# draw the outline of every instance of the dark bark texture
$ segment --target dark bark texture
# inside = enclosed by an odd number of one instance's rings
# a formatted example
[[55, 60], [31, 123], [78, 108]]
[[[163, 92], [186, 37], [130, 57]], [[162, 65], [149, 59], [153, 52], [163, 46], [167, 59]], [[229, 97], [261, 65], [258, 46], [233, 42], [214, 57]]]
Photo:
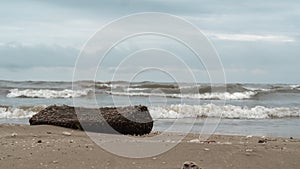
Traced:
[[105, 107], [96, 109], [90, 108], [73, 107], [64, 105], [60, 106], [53, 105], [46, 108], [42, 110], [31, 118], [29, 121], [31, 125], [53, 125], [70, 128], [77, 129], [94, 132], [104, 133], [138, 135], [142, 135], [150, 133], [152, 129], [153, 125], [153, 120], [146, 106], [138, 106], [116, 107]]

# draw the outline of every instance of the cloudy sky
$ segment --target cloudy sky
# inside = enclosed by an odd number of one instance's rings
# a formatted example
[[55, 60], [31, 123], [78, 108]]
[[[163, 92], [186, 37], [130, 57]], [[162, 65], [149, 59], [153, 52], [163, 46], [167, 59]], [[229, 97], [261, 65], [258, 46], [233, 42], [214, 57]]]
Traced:
[[[172, 0], [105, 0], [101, 1], [97, 0], [86, 1], [82, 0], [12, 0], [0, 2], [0, 79], [7, 80], [56, 80], [71, 81], [76, 59], [85, 42], [99, 29], [113, 20], [131, 14], [141, 12], [161, 12], [179, 16], [197, 26], [211, 41], [219, 54], [222, 61], [228, 82], [273, 83], [300, 83], [299, 69], [300, 63], [300, 2], [292, 0], [268, 0], [264, 1], [258, 0], [203, 0], [199, 1], [189, 0], [176, 1]], [[188, 57], [172, 43], [163, 44], [161, 40], [150, 37], [140, 37], [137, 44], [133, 39], [128, 43], [132, 49], [136, 45], [141, 49], [149, 43], [155, 43], [166, 49], [176, 48], [179, 56], [184, 60]], [[108, 80], [114, 65], [108, 60], [103, 75], [97, 75], [97, 80]], [[124, 56], [127, 44], [121, 44], [111, 55]], [[204, 67], [191, 64], [192, 70], [201, 72]], [[163, 77], [156, 76], [150, 80], [165, 81]], [[174, 63], [174, 69], [179, 66]]]

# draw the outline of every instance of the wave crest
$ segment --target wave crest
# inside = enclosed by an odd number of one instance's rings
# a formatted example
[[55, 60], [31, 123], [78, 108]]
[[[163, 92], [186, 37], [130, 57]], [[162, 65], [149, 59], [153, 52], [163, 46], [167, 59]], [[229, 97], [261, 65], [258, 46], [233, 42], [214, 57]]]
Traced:
[[237, 92], [231, 93], [227, 92], [221, 93], [216, 93], [190, 94], [178, 94], [160, 93], [156, 93], [136, 92], [117, 92], [109, 91], [105, 93], [107, 93], [112, 95], [129, 96], [146, 96], [144, 97], [152, 96], [163, 97], [180, 98], [191, 99], [210, 100], [238, 100], [249, 99], [253, 96], [257, 94], [258, 93], [253, 91], [241, 92]]
[[21, 90], [17, 89], [11, 89], [7, 95], [7, 97], [14, 98], [18, 97], [29, 98], [68, 98], [79, 97], [88, 95], [89, 91], [90, 91], [89, 89], [81, 90], [72, 90], [68, 89], [60, 90], [56, 90], [42, 89], [38, 90], [30, 89]]
[[292, 108], [284, 107], [270, 108], [262, 106], [257, 106], [252, 108], [229, 105], [221, 106], [213, 104], [201, 105], [184, 105], [178, 104], [180, 105], [174, 105], [163, 107], [150, 107], [149, 109], [150, 113], [154, 119], [170, 119], [185, 118], [208, 117], [219, 117], [231, 119], [258, 119], [279, 118], [296, 117], [300, 117], [300, 108], [296, 107]]
[[14, 107], [4, 106], [0, 106], [0, 119], [10, 119], [25, 118], [29, 118], [36, 114], [37, 113], [41, 110], [47, 107], [45, 106], [28, 106]]

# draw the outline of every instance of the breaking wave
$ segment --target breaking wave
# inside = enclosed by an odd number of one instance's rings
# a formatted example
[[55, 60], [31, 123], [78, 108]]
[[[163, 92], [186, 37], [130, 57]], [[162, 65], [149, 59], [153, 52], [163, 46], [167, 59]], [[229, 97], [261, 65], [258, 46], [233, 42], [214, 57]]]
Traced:
[[[150, 113], [153, 119], [172, 119], [193, 118], [210, 117], [215, 118], [240, 119], [260, 119], [283, 118], [300, 118], [300, 107], [281, 107], [271, 108], [262, 106], [248, 107], [246, 106], [244, 107], [232, 105], [224, 105], [224, 106], [212, 104], [198, 105], [193, 105], [177, 104], [175, 105], [166, 106], [160, 107], [148, 107]], [[0, 119], [16, 119], [29, 118], [31, 117], [46, 107], [45, 104], [41, 106], [24, 106], [16, 107], [4, 106], [0, 106]]]
[[115, 92], [109, 91], [105, 93], [107, 93], [112, 95], [129, 96], [146, 96], [144, 97], [153, 96], [161, 97], [180, 98], [192, 99], [209, 100], [238, 100], [249, 99], [253, 96], [257, 94], [258, 93], [253, 91], [241, 92], [237, 92], [231, 93], [227, 92], [221, 93], [216, 93], [190, 94], [178, 94], [160, 93], [156, 93], [136, 92]]
[[219, 106], [214, 104], [200, 105], [184, 105], [178, 104], [180, 105], [172, 105], [164, 107], [149, 107], [150, 113], [154, 119], [171, 119], [186, 118], [209, 117], [219, 117], [231, 119], [260, 119], [277, 118], [281, 118], [300, 117], [300, 108], [296, 107], [293, 108], [283, 107], [270, 108], [262, 106], [258, 106], [251, 108], [247, 107], [243, 107], [231, 105]]
[[31, 117], [46, 107], [47, 106], [26, 106], [16, 107], [4, 106], [0, 106], [0, 119], [10, 119], [25, 118], [29, 118]]
[[89, 89], [81, 90], [72, 90], [68, 89], [60, 90], [39, 89], [40, 90], [30, 89], [26, 89], [22, 90], [16, 89], [11, 89], [7, 95], [7, 97], [16, 98], [14, 97], [31, 98], [68, 98], [79, 97], [88, 95], [89, 91], [90, 91]]

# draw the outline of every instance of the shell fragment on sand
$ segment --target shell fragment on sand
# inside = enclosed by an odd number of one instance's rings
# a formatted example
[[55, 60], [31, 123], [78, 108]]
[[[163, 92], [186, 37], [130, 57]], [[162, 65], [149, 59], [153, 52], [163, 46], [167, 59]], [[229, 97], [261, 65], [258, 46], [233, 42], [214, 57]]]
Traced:
[[71, 136], [71, 134], [72, 133], [68, 132], [65, 131], [61, 133], [66, 136]]

